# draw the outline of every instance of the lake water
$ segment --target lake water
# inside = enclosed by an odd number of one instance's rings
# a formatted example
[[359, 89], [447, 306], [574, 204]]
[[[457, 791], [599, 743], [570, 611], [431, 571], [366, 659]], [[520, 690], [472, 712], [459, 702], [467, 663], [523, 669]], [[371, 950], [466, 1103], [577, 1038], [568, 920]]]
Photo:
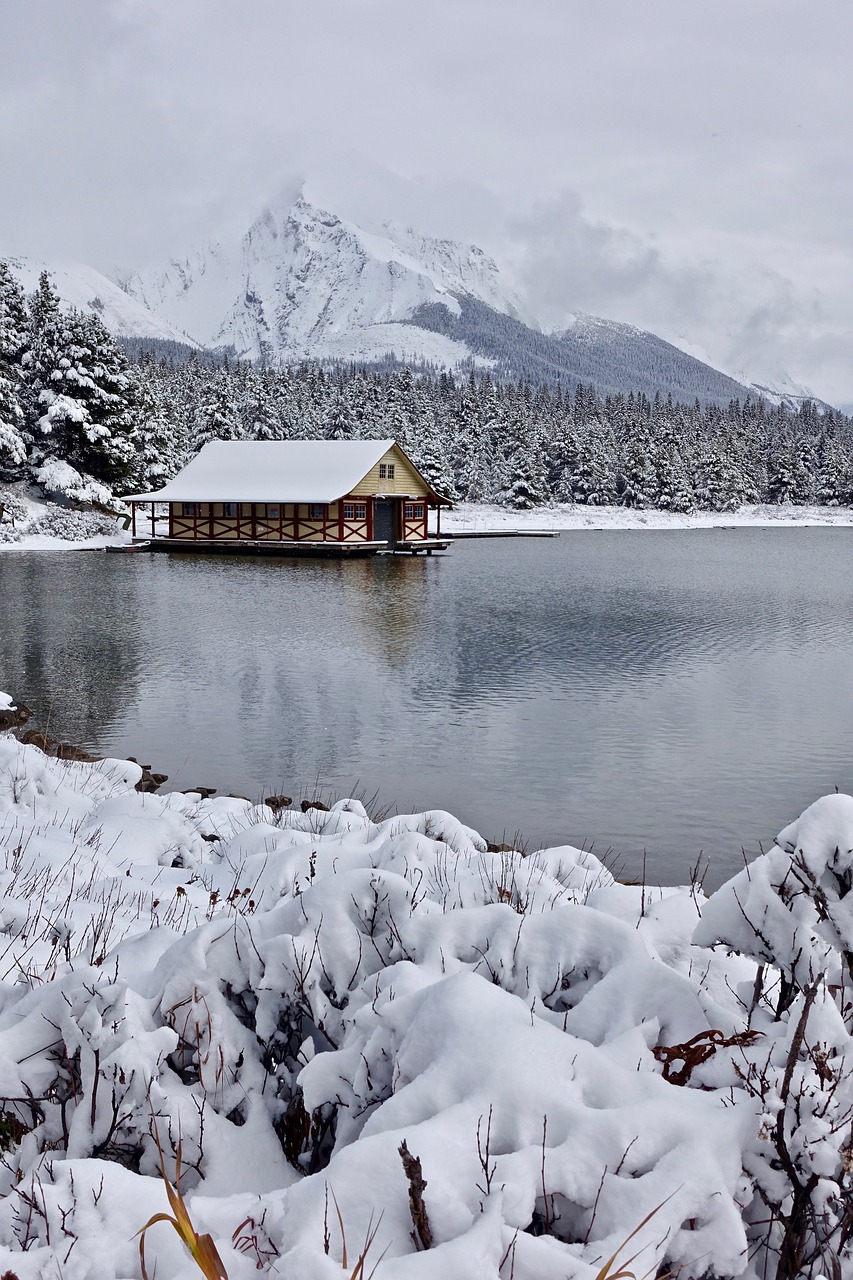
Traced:
[[612, 854], [628, 875], [638, 872], [645, 852], [649, 879], [682, 881], [701, 850], [711, 858], [711, 877], [717, 882], [821, 793], [853, 789], [853, 530], [788, 528], [658, 532], [567, 532], [554, 539], [459, 541], [447, 556], [325, 561], [84, 553], [0, 555], [0, 686], [28, 702], [52, 734], [104, 753], [135, 756], [170, 776], [169, 787], [212, 786], [256, 799], [271, 792], [326, 798], [358, 792], [399, 811], [446, 808], [495, 841], [522, 835], [530, 845], [572, 843]]

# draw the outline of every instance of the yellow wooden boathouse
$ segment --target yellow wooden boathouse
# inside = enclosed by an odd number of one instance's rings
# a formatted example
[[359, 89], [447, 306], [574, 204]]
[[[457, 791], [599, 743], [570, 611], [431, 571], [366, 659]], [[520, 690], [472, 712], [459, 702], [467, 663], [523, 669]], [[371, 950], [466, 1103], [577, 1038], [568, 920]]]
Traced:
[[[217, 441], [207, 444], [189, 464], [159, 491], [129, 496], [134, 541], [147, 543], [151, 549], [272, 553], [367, 554], [385, 551], [414, 553], [446, 548], [451, 541], [440, 534], [440, 511], [450, 502], [433, 488], [394, 440], [325, 441], [290, 440], [286, 441]], [[429, 511], [436, 511], [436, 532], [431, 536], [429, 531]]]

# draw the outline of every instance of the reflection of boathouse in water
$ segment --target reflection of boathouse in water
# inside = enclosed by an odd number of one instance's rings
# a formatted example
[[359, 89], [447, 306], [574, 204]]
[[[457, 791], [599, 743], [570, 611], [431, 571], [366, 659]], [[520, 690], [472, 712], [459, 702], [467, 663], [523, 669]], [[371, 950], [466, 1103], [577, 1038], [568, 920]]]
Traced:
[[[372, 554], [382, 551], [427, 552], [448, 547], [450, 540], [440, 535], [440, 510], [450, 502], [436, 492], [394, 440], [326, 441], [291, 440], [287, 441], [217, 441], [207, 444], [197, 456], [159, 491], [129, 496], [135, 540], [148, 542], [152, 549], [272, 553]], [[151, 537], [136, 537], [139, 507], [150, 508]], [[437, 511], [437, 533], [428, 536], [429, 509]], [[165, 522], [155, 509], [168, 505], [168, 532], [163, 531]]]

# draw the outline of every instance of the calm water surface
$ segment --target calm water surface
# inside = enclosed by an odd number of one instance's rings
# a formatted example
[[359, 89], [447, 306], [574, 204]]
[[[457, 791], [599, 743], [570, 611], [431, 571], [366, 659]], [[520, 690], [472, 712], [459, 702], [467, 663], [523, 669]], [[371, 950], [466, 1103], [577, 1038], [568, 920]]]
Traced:
[[73, 553], [0, 555], [0, 685], [30, 703], [53, 734], [105, 753], [136, 756], [171, 776], [169, 787], [208, 785], [256, 798], [271, 790], [295, 795], [366, 793], [401, 811], [445, 807], [495, 841], [521, 832], [531, 845], [571, 843], [608, 851], [631, 872], [646, 858], [650, 878], [680, 880], [703, 849], [717, 881], [821, 793], [853, 789], [853, 533], [845, 529], [792, 529], [668, 532], [566, 532], [557, 539], [462, 541], [446, 556], [338, 562]]

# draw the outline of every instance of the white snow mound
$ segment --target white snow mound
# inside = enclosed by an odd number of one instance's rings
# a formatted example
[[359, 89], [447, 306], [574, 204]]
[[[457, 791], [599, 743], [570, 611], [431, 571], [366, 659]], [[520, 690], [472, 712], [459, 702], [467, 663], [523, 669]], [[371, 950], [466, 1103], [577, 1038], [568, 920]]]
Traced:
[[[180, 1142], [183, 1190], [195, 1230], [211, 1234], [230, 1280], [265, 1274], [307, 1278], [349, 1275], [371, 1230], [366, 1272], [382, 1280], [561, 1280], [593, 1277], [614, 1251], [639, 1274], [757, 1278], [769, 1272], [780, 1246], [780, 1212], [793, 1213], [776, 1143], [782, 1141], [816, 1208], [804, 1226], [806, 1256], [827, 1274], [849, 1200], [850, 1012], [837, 983], [850, 937], [843, 907], [853, 841], [853, 798], [832, 796], [813, 806], [766, 857], [706, 902], [698, 892], [619, 885], [594, 856], [567, 846], [531, 855], [488, 852], [483, 839], [443, 810], [373, 821], [356, 800], [302, 814], [236, 799], [138, 793], [141, 769], [131, 761], [59, 762], [5, 734], [0, 744], [0, 1263], [25, 1280], [59, 1273], [73, 1280], [139, 1277], [136, 1231], [167, 1206], [157, 1142], [172, 1180]], [[161, 1221], [146, 1232], [148, 1270], [187, 1279], [198, 1273], [173, 1232]], [[800, 853], [831, 907], [810, 912], [784, 878]], [[419, 1236], [399, 1148], [404, 1142], [425, 1178]], [[761, 935], [745, 928], [738, 898], [748, 914], [763, 911], [780, 956], [763, 957]], [[851, 1276], [848, 1254], [836, 1274]]]

